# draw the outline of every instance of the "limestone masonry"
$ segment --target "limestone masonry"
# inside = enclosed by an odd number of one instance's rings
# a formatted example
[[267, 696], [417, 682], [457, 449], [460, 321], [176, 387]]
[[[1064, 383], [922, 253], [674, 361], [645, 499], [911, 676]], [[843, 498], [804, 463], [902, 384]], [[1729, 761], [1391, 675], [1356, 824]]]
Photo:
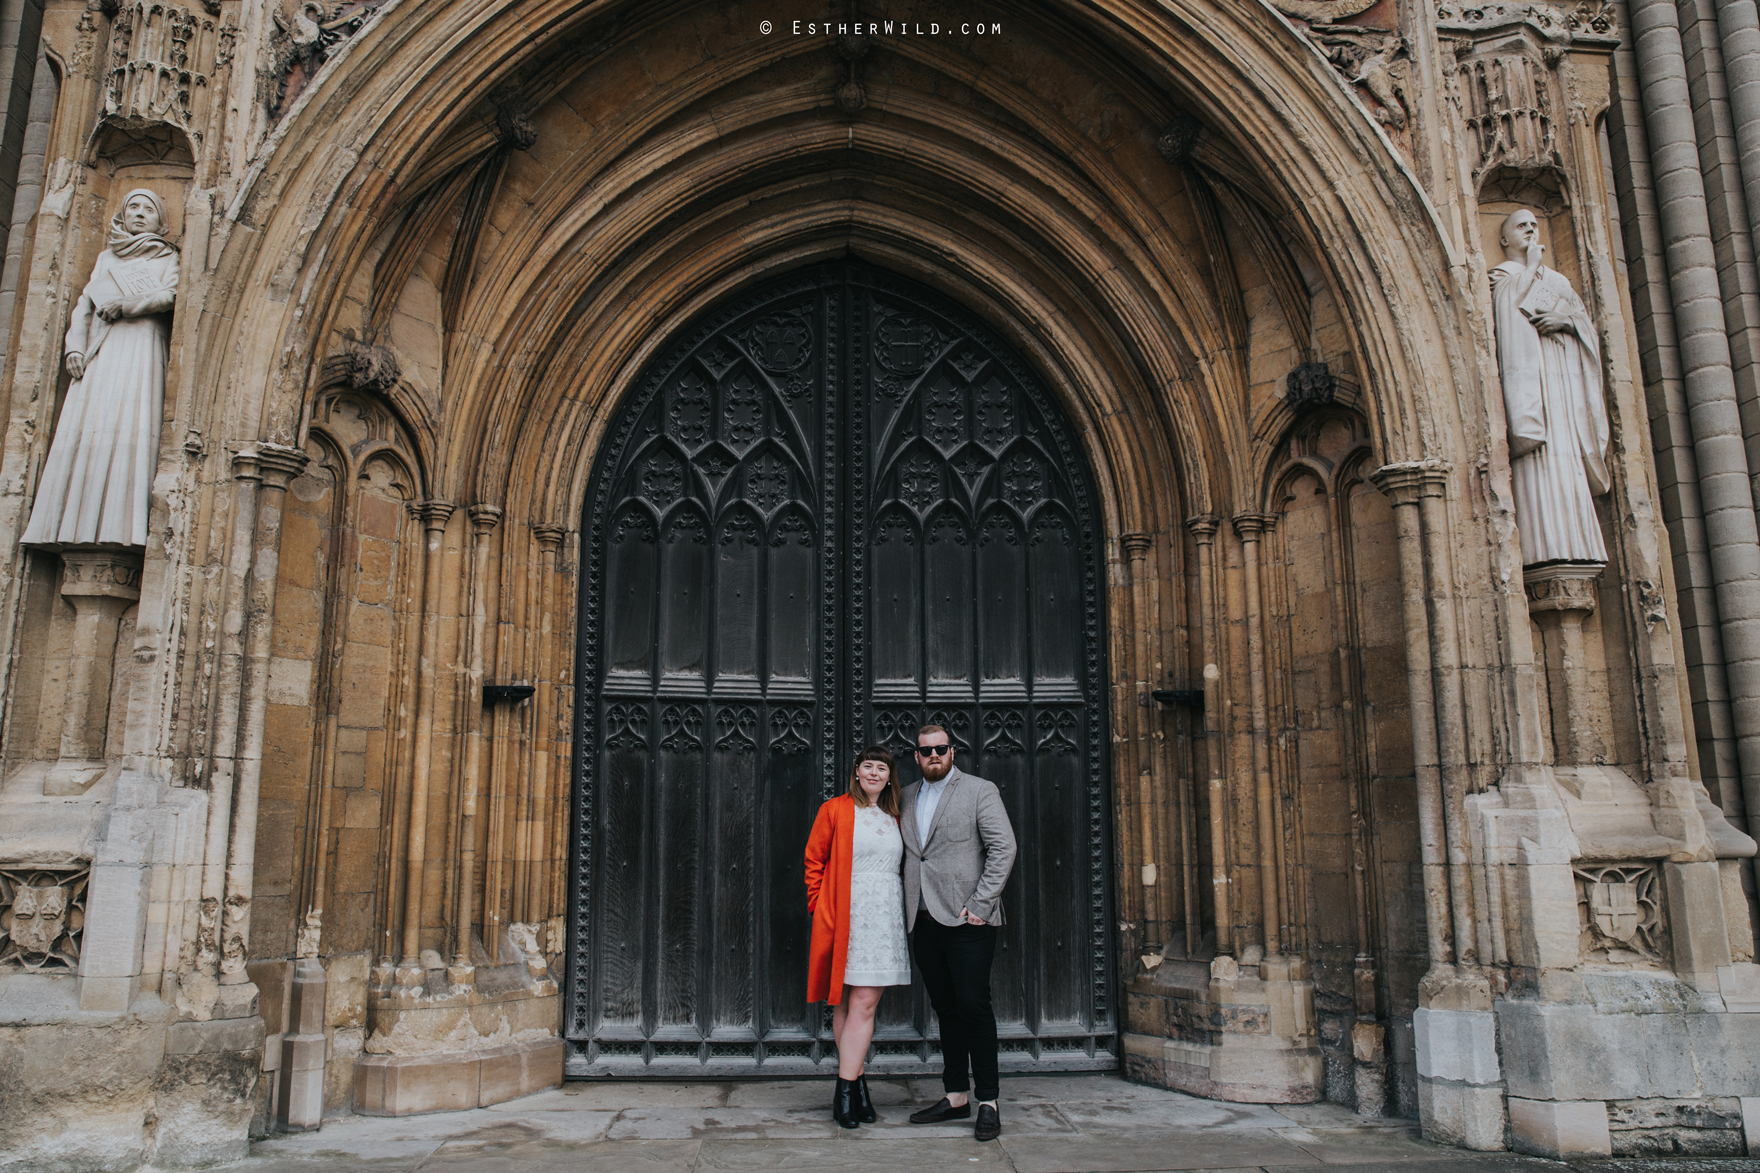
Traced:
[[[834, 1074], [828, 1018], [805, 1002], [804, 834], [860, 747], [944, 724], [962, 765], [999, 784], [1021, 838], [996, 975], [1005, 1074], [1094, 1070], [1221, 1100], [1416, 1118], [1433, 1141], [1530, 1154], [1760, 1154], [1760, 1002], [1754, 862], [1760, 803], [1760, 27], [1755, 0], [1439, 0], [831, 0], [810, 9], [687, 0], [0, 0], [0, 396], [0, 1169], [174, 1169], [243, 1157], [252, 1136], [320, 1129], [328, 1118], [477, 1109], [577, 1078]], [[939, 1072], [938, 1030], [920, 994], [883, 1002], [872, 1067], [886, 1076]]]

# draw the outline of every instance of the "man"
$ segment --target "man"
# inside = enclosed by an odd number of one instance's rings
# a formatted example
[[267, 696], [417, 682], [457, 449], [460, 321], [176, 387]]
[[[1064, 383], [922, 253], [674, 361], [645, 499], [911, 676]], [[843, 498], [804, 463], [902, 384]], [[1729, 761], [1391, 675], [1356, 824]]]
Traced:
[[1596, 329], [1585, 306], [1565, 276], [1544, 266], [1538, 219], [1530, 209], [1519, 209], [1504, 219], [1501, 238], [1506, 260], [1490, 271], [1499, 364], [1507, 416], [1512, 485], [1524, 565], [1570, 562], [1604, 563], [1608, 558], [1593, 498], [1609, 491], [1610, 426], [1606, 409]]
[[990, 976], [999, 925], [1003, 922], [1001, 895], [1015, 858], [1017, 845], [997, 786], [956, 769], [948, 731], [935, 724], [919, 729], [915, 758], [922, 778], [903, 791], [904, 887], [906, 922], [915, 961], [940, 1022], [946, 1095], [935, 1106], [912, 1114], [911, 1123], [934, 1123], [971, 1116], [971, 1092], [979, 1101], [973, 1137], [984, 1142], [1000, 1135], [997, 1027], [991, 998]]

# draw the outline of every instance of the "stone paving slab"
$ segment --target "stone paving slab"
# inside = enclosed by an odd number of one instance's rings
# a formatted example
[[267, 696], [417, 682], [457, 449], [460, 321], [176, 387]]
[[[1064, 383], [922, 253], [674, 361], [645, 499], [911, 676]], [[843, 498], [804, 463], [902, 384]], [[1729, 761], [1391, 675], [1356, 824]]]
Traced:
[[938, 1079], [870, 1080], [881, 1121], [855, 1130], [840, 1130], [829, 1117], [830, 1080], [707, 1082], [585, 1081], [485, 1109], [394, 1119], [351, 1116], [327, 1121], [320, 1132], [259, 1140], [235, 1173], [788, 1173], [799, 1170], [859, 1170], [863, 1173], [935, 1173], [964, 1169], [1018, 1173], [1387, 1173], [1410, 1168], [1418, 1173], [1760, 1173], [1760, 1160], [1689, 1158], [1581, 1162], [1570, 1165], [1507, 1154], [1474, 1154], [1425, 1142], [1410, 1119], [1365, 1120], [1336, 1104], [1263, 1106], [1208, 1101], [1107, 1076], [1005, 1077], [1002, 1097], [1003, 1135], [999, 1143], [975, 1143], [969, 1121], [912, 1127], [907, 1113], [941, 1098]]
[[863, 1173], [924, 1173], [928, 1170], [968, 1169], [987, 1172], [1012, 1169], [1005, 1150], [994, 1144], [978, 1145], [967, 1134], [961, 1140], [917, 1140], [841, 1137], [825, 1143], [758, 1144], [732, 1141], [705, 1141], [696, 1170], [735, 1173], [760, 1173], [767, 1170], [859, 1170]]
[[1005, 1119], [1002, 1141], [1016, 1173], [1156, 1173], [1160, 1171], [1321, 1166], [1322, 1161], [1267, 1129], [1214, 1133], [1137, 1130], [1098, 1134], [1086, 1133], [1071, 1137], [1046, 1137], [1010, 1135]]
[[685, 1140], [681, 1141], [636, 1141], [616, 1144], [574, 1145], [540, 1141], [506, 1145], [447, 1144], [417, 1167], [424, 1173], [467, 1170], [471, 1173], [688, 1173], [701, 1167], [701, 1141]]

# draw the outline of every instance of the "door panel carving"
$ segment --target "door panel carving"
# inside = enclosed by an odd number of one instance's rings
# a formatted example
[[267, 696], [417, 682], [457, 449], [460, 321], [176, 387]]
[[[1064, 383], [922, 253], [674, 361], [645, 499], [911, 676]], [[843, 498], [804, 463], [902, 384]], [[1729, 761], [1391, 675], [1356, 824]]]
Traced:
[[[664, 353], [619, 412], [596, 465], [584, 531], [573, 914], [568, 1004], [571, 1073], [720, 1074], [830, 1070], [835, 1052], [819, 1010], [804, 1003], [807, 936], [801, 853], [819, 801], [843, 789], [852, 752], [872, 740], [892, 746], [913, 778], [908, 752], [920, 723], [946, 725], [965, 768], [999, 784], [1022, 842], [994, 982], [1007, 1068], [1115, 1066], [1108, 900], [1103, 670], [1095, 502], [1069, 428], [1031, 372], [979, 323], [914, 286], [847, 261], [799, 272], [709, 315]], [[883, 1003], [876, 1069], [917, 1070], [933, 1058], [935, 1025], [919, 989], [897, 989]]]

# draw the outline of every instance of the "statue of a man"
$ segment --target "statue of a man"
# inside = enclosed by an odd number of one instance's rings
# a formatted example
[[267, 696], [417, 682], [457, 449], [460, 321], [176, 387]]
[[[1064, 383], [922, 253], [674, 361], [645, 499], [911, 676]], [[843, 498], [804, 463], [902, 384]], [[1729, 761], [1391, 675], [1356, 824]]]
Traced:
[[170, 317], [179, 278], [178, 249], [163, 238], [167, 223], [163, 201], [151, 190], [135, 189], [111, 222], [107, 243], [74, 310], [65, 341], [65, 362], [72, 379], [22, 542], [43, 545], [102, 544], [145, 546], [163, 403]]
[[1596, 332], [1585, 305], [1565, 277], [1545, 266], [1535, 213], [1522, 208], [1504, 219], [1501, 240], [1507, 260], [1490, 271], [1498, 354], [1506, 409], [1516, 511], [1524, 565], [1559, 562], [1606, 562], [1606, 550], [1592, 499], [1610, 489], [1608, 462], [1610, 437]]

